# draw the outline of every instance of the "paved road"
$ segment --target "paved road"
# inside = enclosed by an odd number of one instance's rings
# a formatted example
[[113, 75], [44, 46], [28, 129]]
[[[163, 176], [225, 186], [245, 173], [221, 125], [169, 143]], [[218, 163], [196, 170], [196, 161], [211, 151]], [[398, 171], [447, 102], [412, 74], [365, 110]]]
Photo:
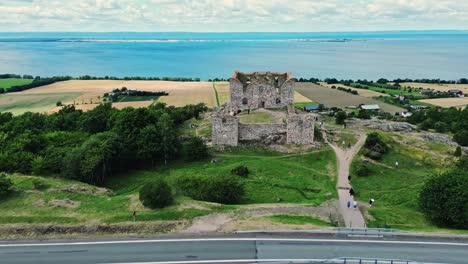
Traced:
[[32, 244], [16, 244], [0, 243], [0, 263], [4, 264], [11, 263], [21, 264], [26, 263], [70, 264], [87, 263], [141, 263], [171, 261], [183, 261], [218, 260], [225, 260], [284, 259], [331, 259], [339, 257], [358, 257], [414, 260], [419, 262], [440, 263], [466, 263], [468, 256], [468, 244], [461, 243], [390, 241], [355, 240], [290, 238], [276, 238], [272, 237], [258, 238], [232, 237], [230, 238], [211, 238], [144, 240], [117, 241], [71, 242], [60, 243], [40, 242]]
[[[348, 178], [350, 174], [349, 170], [352, 161], [354, 157], [359, 151], [364, 144], [367, 137], [366, 135], [360, 134], [360, 137], [356, 144], [349, 149], [344, 150], [327, 141], [330, 146], [334, 151], [336, 155], [338, 164], [338, 179], [337, 184], [339, 200], [340, 208], [339, 206], [340, 212], [344, 220], [346, 227], [350, 227], [363, 228], [366, 226], [364, 218], [362, 214], [358, 209], [354, 210], [354, 209], [347, 208], [347, 202], [350, 201], [351, 207], [354, 199], [349, 195], [349, 191], [351, 187]], [[327, 135], [323, 132], [325, 140]]]

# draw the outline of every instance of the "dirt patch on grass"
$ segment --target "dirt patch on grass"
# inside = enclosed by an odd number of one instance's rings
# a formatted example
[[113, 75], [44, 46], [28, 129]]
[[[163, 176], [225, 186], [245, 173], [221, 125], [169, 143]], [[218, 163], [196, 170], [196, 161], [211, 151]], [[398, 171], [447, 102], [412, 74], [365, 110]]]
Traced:
[[67, 208], [74, 208], [78, 207], [81, 203], [82, 202], [76, 201], [75, 201], [68, 199], [64, 199], [58, 200], [60, 199], [55, 199], [48, 202], [48, 205], [53, 206]]
[[195, 219], [192, 225], [183, 232], [188, 233], [217, 232], [232, 232], [240, 230], [255, 229], [279, 229], [283, 228], [292, 229], [311, 229], [315, 226], [309, 224], [303, 225], [286, 225], [265, 220], [265, 217], [277, 214], [293, 214], [308, 215], [321, 218], [327, 221], [342, 222], [338, 209], [338, 202], [335, 200], [326, 202], [319, 206], [300, 205], [292, 204], [272, 204], [252, 205], [243, 207], [234, 212], [224, 213], [216, 213], [208, 215]]
[[152, 222], [123, 223], [115, 224], [106, 224], [84, 225], [55, 225], [50, 224], [44, 225], [0, 225], [0, 237], [4, 239], [27, 238], [47, 237], [48, 238], [65, 238], [89, 236], [109, 235], [116, 236], [124, 236], [144, 234], [166, 233], [179, 230], [187, 225], [188, 221], [156, 221]]

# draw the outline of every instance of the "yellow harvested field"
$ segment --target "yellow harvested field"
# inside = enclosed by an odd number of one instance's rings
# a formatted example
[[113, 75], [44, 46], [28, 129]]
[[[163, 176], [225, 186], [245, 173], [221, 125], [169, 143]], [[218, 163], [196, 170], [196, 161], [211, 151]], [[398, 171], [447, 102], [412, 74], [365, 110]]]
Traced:
[[468, 84], [433, 84], [419, 83], [410, 82], [406, 83], [400, 83], [401, 86], [406, 87], [421, 88], [419, 87], [426, 89], [432, 89], [440, 91], [445, 92], [451, 89], [457, 89], [463, 91], [465, 94], [468, 93]]
[[370, 90], [366, 89], [360, 89], [354, 88], [340, 84], [328, 84], [325, 82], [320, 82], [320, 85], [323, 86], [330, 88], [333, 86], [338, 87], [342, 87], [348, 89], [349, 87], [349, 89], [357, 91], [359, 95], [365, 97], [369, 98], [382, 96], [386, 97], [390, 95], [386, 94]]
[[[142, 91], [164, 91], [169, 93], [169, 96], [160, 97], [159, 101], [175, 106], [183, 106], [189, 104], [205, 103], [209, 107], [216, 106], [216, 98], [211, 82], [182, 82], [160, 81], [131, 81], [109, 80], [72, 80], [70, 81], [60, 82], [49, 85], [27, 90], [21, 92], [5, 95], [0, 98], [0, 111], [10, 111], [16, 113], [21, 113], [26, 111], [45, 112], [58, 110], [55, 104], [58, 100], [65, 104], [74, 104], [77, 109], [88, 110], [92, 109], [100, 103], [104, 94], [112, 91], [112, 89], [125, 87]], [[151, 101], [139, 101], [135, 102], [122, 102], [113, 104], [115, 108], [136, 107], [144, 107], [154, 103]], [[41, 98], [48, 98], [47, 103], [43, 103], [34, 108], [29, 108], [27, 104], [39, 101], [45, 101]]]
[[122, 85], [128, 88], [146, 91], [164, 91], [169, 93], [169, 96], [160, 97], [159, 101], [163, 102], [169, 105], [178, 106], [183, 106], [191, 104], [205, 103], [209, 107], [213, 107], [217, 105], [214, 90], [211, 82], [181, 82], [159, 81], [128, 81]]
[[230, 90], [229, 83], [227, 82], [215, 82], [214, 84], [217, 91], [220, 105], [222, 105], [230, 101]]
[[294, 102], [297, 103], [308, 103], [313, 102], [312, 100], [304, 96], [298, 92], [296, 91], [294, 95]]
[[468, 105], [468, 97], [464, 97], [466, 98], [443, 98], [431, 99], [427, 99], [420, 100], [418, 101], [422, 102], [445, 108], [454, 107], [460, 107]]

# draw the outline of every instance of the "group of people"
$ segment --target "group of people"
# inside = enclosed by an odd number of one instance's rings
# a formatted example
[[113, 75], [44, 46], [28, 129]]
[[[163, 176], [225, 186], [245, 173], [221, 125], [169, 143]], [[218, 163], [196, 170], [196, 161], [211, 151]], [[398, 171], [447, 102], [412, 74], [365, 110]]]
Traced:
[[[352, 205], [354, 210], [356, 210], [358, 205], [356, 200], [354, 200], [354, 196], [355, 192], [354, 192], [353, 188], [350, 188], [349, 193], [351, 198], [352, 198], [353, 201], [352, 204], [350, 200], [348, 200], [347, 204], [347, 208], [351, 208], [351, 203]], [[373, 207], [375, 202], [375, 199], [371, 198], [369, 201], [369, 207]], [[350, 176], [348, 176], [348, 179], [350, 179]]]

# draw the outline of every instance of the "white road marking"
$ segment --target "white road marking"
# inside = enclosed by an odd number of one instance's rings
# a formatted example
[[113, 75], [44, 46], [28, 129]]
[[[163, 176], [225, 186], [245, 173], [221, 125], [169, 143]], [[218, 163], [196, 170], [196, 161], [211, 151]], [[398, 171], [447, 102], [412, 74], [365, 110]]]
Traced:
[[324, 243], [328, 242], [333, 243], [363, 243], [386, 244], [398, 244], [431, 245], [460, 246], [468, 247], [468, 243], [440, 242], [409, 241], [393, 241], [371, 240], [355, 240], [333, 239], [317, 239], [273, 238], [194, 238], [188, 239], [162, 239], [140, 240], [105, 241], [74, 242], [62, 243], [42, 243], [20, 244], [0, 244], [0, 248], [5, 247], [24, 247], [47, 246], [65, 246], [88, 245], [97, 245], [120, 244], [154, 243], [190, 242], [212, 242], [235, 241], [262, 241], [285, 242], [313, 242]]
[[[198, 264], [219, 263], [248, 263], [275, 262], [302, 263], [317, 262], [332, 261], [330, 263], [343, 263], [342, 259], [331, 260], [329, 259], [235, 259], [233, 260], [204, 260], [182, 261], [171, 261], [149, 262], [140, 262], [118, 263], [100, 263], [103, 264]], [[359, 259], [347, 259], [347, 263], [359, 263]], [[424, 262], [424, 264], [447, 264], [445, 263], [434, 263]], [[417, 262], [411, 262], [411, 261], [407, 263], [419, 263]]]
[[218, 263], [244, 263], [267, 262], [294, 262], [299, 263], [314, 262], [325, 261], [325, 259], [236, 259], [232, 260], [204, 260], [182, 261], [172, 261], [150, 262], [140, 262], [118, 263], [100, 263], [103, 264], [195, 264]]

